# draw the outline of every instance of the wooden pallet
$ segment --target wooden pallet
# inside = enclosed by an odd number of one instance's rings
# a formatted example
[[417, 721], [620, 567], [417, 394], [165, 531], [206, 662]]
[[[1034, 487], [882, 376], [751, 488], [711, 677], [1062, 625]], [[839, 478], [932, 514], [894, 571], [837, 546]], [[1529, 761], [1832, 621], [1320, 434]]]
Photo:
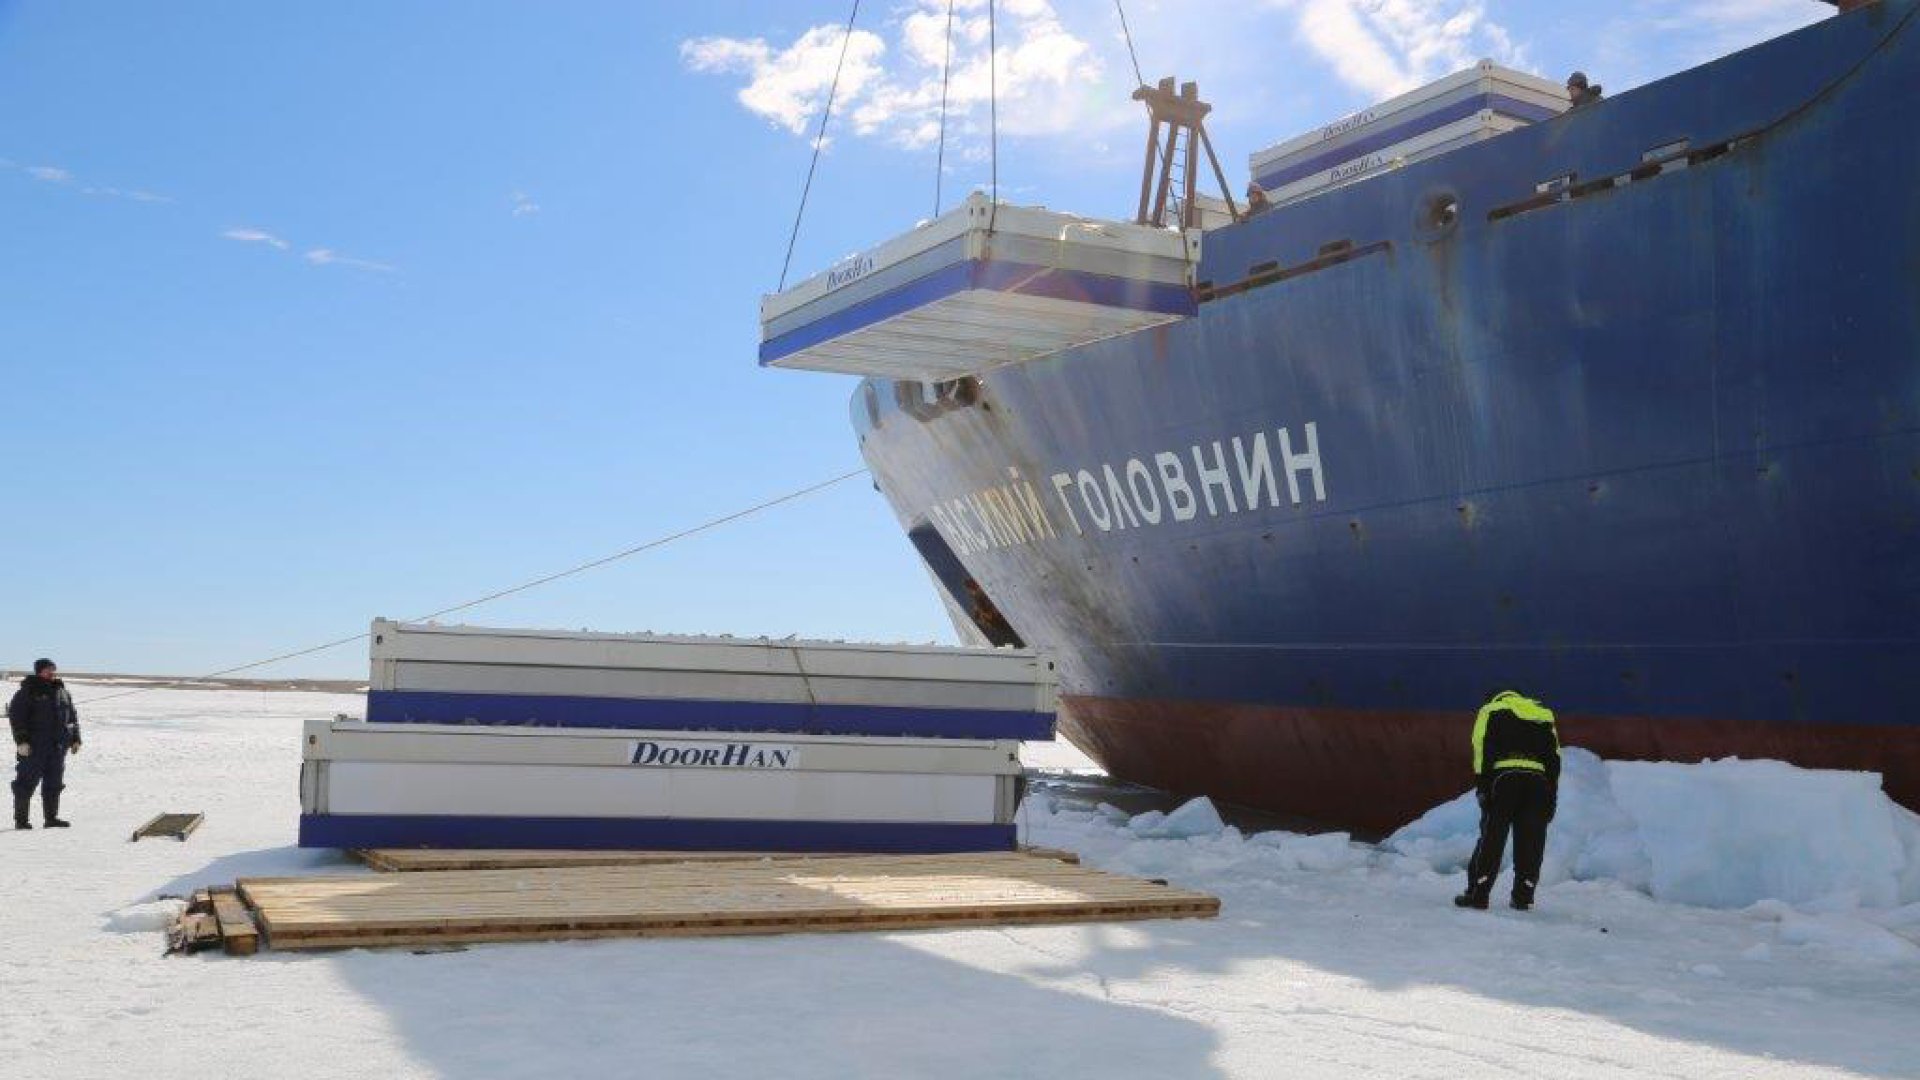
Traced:
[[682, 862], [632, 866], [544, 867], [333, 877], [242, 879], [236, 887], [271, 950], [625, 937], [663, 937], [909, 929], [1215, 916], [1220, 902], [1211, 896], [1014, 852], [963, 855], [875, 856], [772, 861]]
[[[355, 849], [348, 853], [374, 870], [384, 872], [415, 872], [563, 867], [630, 866], [700, 862], [724, 862], [863, 857], [852, 854], [710, 851], [573, 851], [553, 850]], [[1077, 864], [1079, 857], [1074, 853], [1055, 849], [1030, 847], [1020, 849], [1027, 856]]]
[[130, 839], [136, 841], [147, 838], [171, 837], [183, 842], [205, 821], [202, 813], [161, 813], [152, 818], [133, 833]]

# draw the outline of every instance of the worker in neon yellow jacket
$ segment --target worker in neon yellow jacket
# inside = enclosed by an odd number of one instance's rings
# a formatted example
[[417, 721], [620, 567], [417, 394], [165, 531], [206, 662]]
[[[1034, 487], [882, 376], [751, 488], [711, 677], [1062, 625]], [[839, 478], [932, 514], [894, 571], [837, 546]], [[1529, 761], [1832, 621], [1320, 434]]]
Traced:
[[1510, 906], [1523, 911], [1533, 906], [1549, 825], [1556, 812], [1561, 760], [1554, 713], [1539, 702], [1509, 690], [1495, 694], [1478, 712], [1472, 738], [1476, 793], [1481, 809], [1481, 835], [1469, 865], [1467, 890], [1455, 899], [1456, 906], [1486, 910], [1503, 858], [1509, 831], [1514, 835], [1514, 876]]

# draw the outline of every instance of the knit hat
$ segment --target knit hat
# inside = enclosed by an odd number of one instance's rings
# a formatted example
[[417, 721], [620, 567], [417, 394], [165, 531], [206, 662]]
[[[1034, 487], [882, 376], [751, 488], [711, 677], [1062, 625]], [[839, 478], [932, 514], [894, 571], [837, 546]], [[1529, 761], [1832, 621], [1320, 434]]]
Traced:
[[50, 669], [57, 669], [57, 665], [51, 659], [45, 658], [40, 658], [35, 661], [33, 669], [36, 676]]

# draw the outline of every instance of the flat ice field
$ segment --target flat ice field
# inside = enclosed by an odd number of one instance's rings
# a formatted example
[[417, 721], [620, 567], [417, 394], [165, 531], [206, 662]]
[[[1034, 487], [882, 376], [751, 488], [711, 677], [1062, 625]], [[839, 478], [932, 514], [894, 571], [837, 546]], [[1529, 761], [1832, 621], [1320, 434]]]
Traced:
[[[1450, 907], [1469, 807], [1445, 806], [1382, 848], [1275, 833], [1245, 837], [1219, 826], [1205, 806], [1133, 819], [1036, 794], [1025, 811], [1033, 842], [1078, 849], [1091, 864], [1212, 891], [1225, 901], [1219, 920], [972, 931], [507, 945], [417, 956], [404, 951], [164, 958], [161, 929], [176, 907], [154, 898], [248, 875], [362, 871], [331, 854], [296, 850], [298, 731], [304, 718], [361, 710], [359, 698], [290, 693], [161, 691], [87, 708], [87, 750], [69, 765], [68, 832], [0, 832], [0, 1076], [29, 1077], [1034, 1077], [1679, 1077], [1920, 1076], [1920, 831], [1867, 784], [1765, 766], [1624, 766], [1572, 759], [1539, 909], [1464, 913]], [[208, 821], [188, 842], [126, 840], [132, 829], [161, 810], [203, 810]], [[1070, 764], [1060, 748], [1048, 747], [1042, 764]], [[111, 688], [76, 686], [82, 701]], [[1732, 856], [1704, 860], [1704, 842]]]

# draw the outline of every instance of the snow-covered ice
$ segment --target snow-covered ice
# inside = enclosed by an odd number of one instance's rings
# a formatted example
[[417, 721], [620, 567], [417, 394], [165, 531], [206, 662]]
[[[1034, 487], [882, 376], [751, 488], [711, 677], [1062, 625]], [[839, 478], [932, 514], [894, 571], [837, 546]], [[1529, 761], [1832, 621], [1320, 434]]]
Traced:
[[[1811, 790], [1742, 806], [1774, 828], [1795, 815], [1850, 831], [1847, 850], [1756, 876], [1796, 895], [1720, 909], [1654, 900], [1696, 857], [1679, 837], [1650, 836], [1633, 814], [1688, 802], [1669, 776], [1622, 784], [1610, 765], [1571, 761], [1552, 853], [1559, 868], [1533, 913], [1455, 911], [1459, 874], [1445, 873], [1469, 810], [1450, 803], [1389, 849], [1335, 835], [1243, 834], [1191, 803], [1136, 832], [1127, 814], [1037, 792], [1021, 813], [1031, 842], [1078, 850], [1090, 864], [1215, 892], [1225, 903], [1219, 920], [913, 933], [505, 945], [419, 956], [404, 951], [163, 958], [160, 927], [177, 905], [159, 898], [244, 875], [360, 871], [333, 854], [293, 848], [300, 722], [361, 709], [359, 698], [315, 694], [163, 690], [86, 709], [88, 745], [69, 769], [71, 831], [0, 832], [0, 902], [9, 917], [0, 958], [0, 1076], [13, 1077], [900, 1077], [1482, 1077], [1920, 1076], [1920, 906], [1910, 902], [1919, 832], [1901, 811], [1887, 829], [1906, 860], [1892, 869], [1864, 795]], [[204, 810], [208, 821], [189, 841], [126, 841], [133, 828], [160, 810]], [[1712, 778], [1721, 798], [1759, 797], [1743, 780]], [[1050, 767], [1085, 769], [1064, 747], [1037, 748]]]

